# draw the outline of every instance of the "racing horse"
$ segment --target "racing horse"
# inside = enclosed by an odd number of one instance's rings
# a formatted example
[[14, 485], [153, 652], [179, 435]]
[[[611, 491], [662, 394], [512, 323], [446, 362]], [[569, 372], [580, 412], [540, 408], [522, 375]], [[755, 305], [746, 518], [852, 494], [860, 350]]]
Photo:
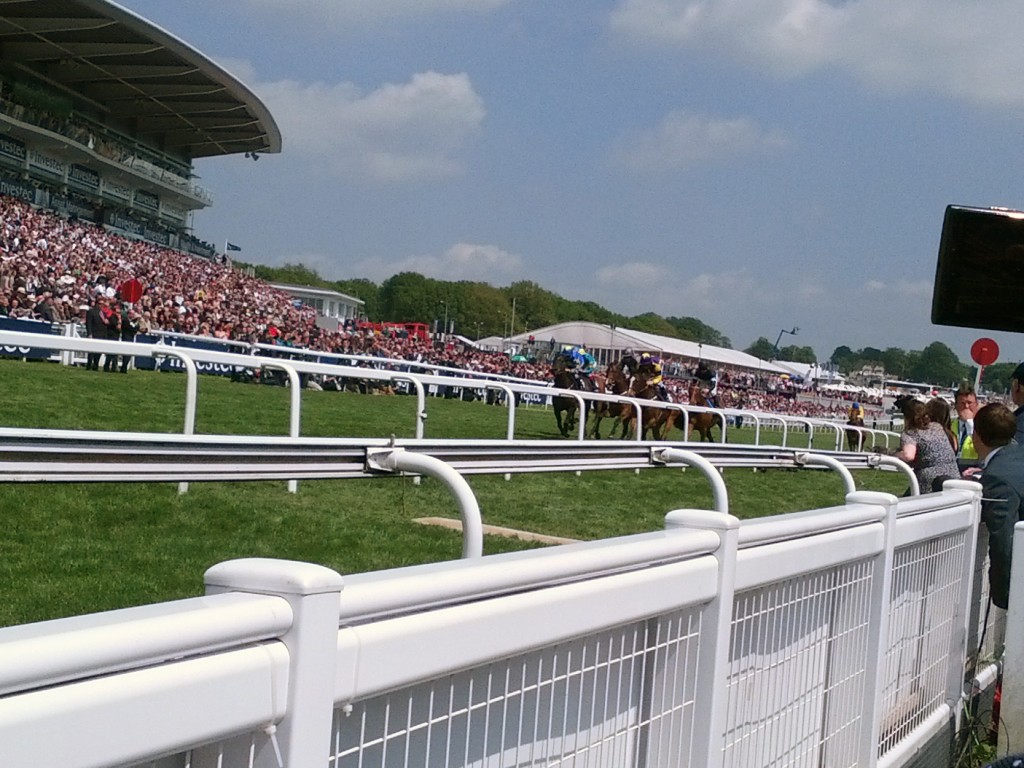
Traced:
[[[691, 434], [695, 429], [700, 436], [701, 442], [714, 442], [711, 430], [716, 425], [722, 430], [721, 414], [700, 412], [689, 414], [689, 428]], [[697, 381], [689, 387], [689, 403], [694, 406], [707, 407], [713, 407], [701, 382]], [[687, 435], [685, 439], [689, 440], [690, 435]]]
[[[655, 440], [661, 440], [666, 436], [674, 424], [679, 411], [671, 408], [644, 406], [641, 410], [640, 420], [641, 438], [646, 441], [649, 432]], [[630, 394], [637, 399], [657, 400], [659, 392], [657, 385], [651, 383], [647, 375], [639, 372], [634, 376]], [[628, 416], [624, 417], [624, 429], [622, 437], [625, 439], [628, 435], [634, 435], [637, 427], [637, 418], [635, 410], [628, 404], [624, 404], [624, 408], [629, 408]]]
[[856, 429], [855, 427], [865, 428], [864, 417], [857, 417], [852, 417], [848, 420], [845, 432], [849, 451], [857, 452], [866, 447], [866, 441], [867, 433], [860, 429]]
[[[599, 401], [592, 404], [590, 412], [592, 422], [587, 435], [600, 440], [600, 424], [604, 418], [609, 417], [615, 420], [608, 438], [613, 438], [618, 427], [622, 425], [622, 438], [626, 433], [625, 420], [632, 408], [631, 404]], [[597, 391], [606, 394], [627, 396], [630, 385], [629, 378], [624, 371], [624, 367], [621, 361], [609, 363], [603, 375], [594, 377], [598, 379]]]
[[[593, 384], [588, 377], [578, 375], [564, 356], [558, 356], [552, 364], [553, 385], [559, 389], [583, 391], [593, 391]], [[575, 398], [563, 395], [557, 395], [552, 398], [552, 404], [558, 430], [563, 437], [570, 437], [577, 427], [578, 402]], [[589, 405], [588, 401], [584, 401], [585, 410]], [[582, 417], [586, 419], [586, 411]]]

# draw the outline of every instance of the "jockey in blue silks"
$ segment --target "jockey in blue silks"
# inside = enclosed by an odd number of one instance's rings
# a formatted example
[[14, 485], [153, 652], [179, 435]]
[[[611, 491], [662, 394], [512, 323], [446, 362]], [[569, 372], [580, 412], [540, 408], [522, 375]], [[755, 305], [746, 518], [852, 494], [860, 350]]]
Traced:
[[583, 345], [578, 345], [564, 351], [563, 354], [572, 364], [572, 368], [582, 389], [589, 391], [593, 391], [595, 387], [590, 377], [597, 365], [595, 358], [589, 353]]

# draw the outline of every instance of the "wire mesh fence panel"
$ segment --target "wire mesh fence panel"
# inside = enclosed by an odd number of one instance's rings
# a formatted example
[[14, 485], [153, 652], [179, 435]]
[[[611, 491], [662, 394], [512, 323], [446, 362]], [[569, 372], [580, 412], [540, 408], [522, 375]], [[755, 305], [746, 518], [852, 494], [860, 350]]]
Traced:
[[734, 601], [728, 682], [724, 766], [848, 766], [856, 763], [856, 743], [865, 727], [863, 708], [868, 663], [866, 656], [873, 564], [865, 559], [738, 593]]
[[884, 754], [920, 724], [946, 700], [950, 658], [960, 653], [951, 646], [958, 634], [957, 611], [963, 589], [964, 559], [967, 555], [967, 531], [958, 531], [939, 537], [918, 542], [894, 551], [888, 634], [885, 668], [879, 755]]
[[356, 768], [360, 766], [454, 768], [525, 768], [529, 766], [586, 766], [590, 768], [622, 768], [626, 766], [686, 766], [692, 737], [697, 672], [696, 657], [700, 625], [700, 611], [690, 609], [594, 634], [358, 702], [336, 711], [330, 768]]

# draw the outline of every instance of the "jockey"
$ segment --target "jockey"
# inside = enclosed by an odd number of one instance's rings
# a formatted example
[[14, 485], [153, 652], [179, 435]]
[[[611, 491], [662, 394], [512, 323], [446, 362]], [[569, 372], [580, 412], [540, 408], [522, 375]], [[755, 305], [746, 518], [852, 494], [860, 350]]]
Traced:
[[571, 353], [576, 366], [576, 375], [582, 388], [586, 390], [593, 390], [594, 386], [591, 377], [597, 365], [596, 360], [583, 345], [572, 348]]
[[709, 407], [719, 407], [717, 395], [718, 381], [718, 375], [707, 364], [704, 360], [701, 360], [695, 372], [696, 377], [707, 391], [707, 401]]
[[865, 412], [863, 407], [857, 402], [853, 402], [848, 411], [848, 415], [849, 423], [857, 423], [855, 422], [863, 423]]
[[619, 360], [620, 368], [623, 374], [628, 379], [636, 374], [638, 366], [638, 362], [635, 357], [632, 348], [625, 348]]
[[639, 366], [637, 372], [643, 374], [647, 379], [648, 383], [657, 387], [658, 399], [665, 401], [670, 401], [667, 390], [663, 383], [662, 365], [660, 358], [656, 355], [649, 353], [642, 353], [639, 362]]

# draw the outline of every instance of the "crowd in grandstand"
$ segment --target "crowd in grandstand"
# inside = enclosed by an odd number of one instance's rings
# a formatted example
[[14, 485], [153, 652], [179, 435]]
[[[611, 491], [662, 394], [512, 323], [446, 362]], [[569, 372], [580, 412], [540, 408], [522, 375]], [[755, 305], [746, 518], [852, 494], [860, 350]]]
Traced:
[[[117, 302], [117, 287], [131, 278], [139, 281], [145, 290], [141, 299], [124, 310], [138, 332], [164, 331], [255, 343], [259, 342], [425, 363], [470, 371], [541, 381], [549, 381], [549, 359], [511, 360], [508, 355], [482, 351], [453, 337], [437, 342], [398, 332], [383, 332], [348, 322], [332, 332], [316, 326], [314, 309], [297, 305], [289, 295], [228, 265], [186, 255], [157, 245], [111, 233], [99, 226], [36, 209], [13, 197], [0, 197], [0, 316], [85, 324], [87, 313], [100, 297]], [[824, 417], [842, 417], [847, 407], [842, 401], [806, 397], [808, 387], [779, 376], [758, 376], [742, 369], [723, 367], [717, 371], [717, 393], [720, 406]], [[687, 402], [686, 378], [668, 377], [665, 382], [674, 401]], [[686, 376], [691, 372], [678, 360], [672, 370]]]

